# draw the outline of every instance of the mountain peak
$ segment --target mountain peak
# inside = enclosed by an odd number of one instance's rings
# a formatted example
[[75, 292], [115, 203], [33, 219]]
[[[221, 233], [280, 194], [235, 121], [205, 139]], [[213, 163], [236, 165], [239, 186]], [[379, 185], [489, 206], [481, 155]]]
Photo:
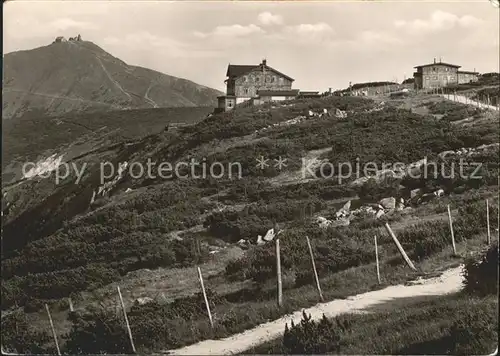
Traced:
[[39, 110], [49, 115], [60, 115], [69, 112], [104, 111], [142, 108], [216, 106], [216, 98], [221, 92], [186, 80], [141, 67], [129, 65], [92, 42], [83, 40], [80, 34], [72, 37], [57, 36], [51, 44], [33, 49], [9, 53], [4, 56], [3, 118], [18, 117], [31, 110]]

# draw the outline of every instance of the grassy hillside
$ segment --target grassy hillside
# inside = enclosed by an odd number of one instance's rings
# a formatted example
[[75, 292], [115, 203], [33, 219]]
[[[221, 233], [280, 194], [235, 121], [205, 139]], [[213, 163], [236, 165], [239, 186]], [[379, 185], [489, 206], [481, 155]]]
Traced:
[[[436, 161], [440, 152], [497, 143], [499, 130], [496, 119], [487, 112], [480, 111], [469, 127], [442, 118], [429, 103], [444, 99], [422, 94], [417, 97], [401, 100], [384, 99], [388, 103], [357, 97], [331, 97], [243, 108], [210, 117], [193, 125], [166, 132], [153, 133], [109, 146], [73, 159], [76, 164], [87, 164], [86, 173], [77, 185], [74, 173], [57, 185], [50, 179], [38, 177], [7, 188], [5, 199], [11, 202], [10, 212], [4, 216], [2, 259], [2, 309], [12, 312], [18, 325], [30, 325], [20, 337], [11, 336], [10, 345], [19, 345], [24, 337], [29, 351], [49, 347], [36, 332], [44, 321], [42, 303], [49, 302], [65, 350], [71, 353], [128, 352], [127, 339], [114, 308], [116, 283], [122, 287], [137, 348], [144, 352], [177, 347], [208, 338], [227, 336], [317, 302], [304, 236], [311, 238], [326, 301], [363, 292], [427, 275], [459, 263], [466, 253], [484, 248], [486, 222], [484, 199], [490, 198], [490, 225], [496, 228], [498, 171], [498, 146], [467, 159], [482, 163], [480, 179], [450, 177], [441, 171], [435, 177], [390, 179], [376, 183], [373, 179], [360, 188], [350, 185], [351, 177], [339, 183], [336, 177], [305, 180], [301, 178], [301, 159], [305, 156], [337, 162], [413, 162], [426, 156]], [[120, 163], [187, 162], [193, 158], [199, 161], [228, 163], [238, 161], [242, 168], [242, 178], [198, 179], [186, 166], [177, 177], [135, 177], [128, 169], [107, 194], [91, 202], [92, 195], [99, 187], [100, 162]], [[321, 229], [315, 221], [318, 216], [331, 218], [346, 201], [351, 200], [354, 209], [365, 203], [388, 197], [408, 197], [414, 188], [429, 193], [440, 188], [445, 189], [446, 197], [377, 219], [366, 217], [352, 222], [349, 226]], [[275, 264], [272, 244], [255, 245], [256, 235], [264, 235], [276, 222], [283, 228], [282, 245], [283, 284], [286, 301], [282, 310], [275, 307]], [[195, 265], [201, 265], [216, 319], [216, 330], [210, 330], [196, 278]], [[385, 221], [391, 223], [406, 250], [417, 266], [417, 273], [408, 270], [392, 241], [380, 228]], [[380, 236], [381, 261], [385, 281], [380, 285], [375, 284], [373, 234]], [[333, 113], [338, 109], [347, 111], [347, 118], [316, 117], [295, 123], [289, 121], [312, 110], [321, 112], [324, 108]], [[459, 256], [450, 253], [446, 207], [452, 206]], [[147, 112], [124, 111], [116, 116], [131, 115], [125, 122], [141, 117], [162, 117], [162, 111], [154, 110]], [[256, 167], [256, 157], [269, 157], [271, 166], [261, 170]], [[155, 302], [133, 307], [134, 299], [144, 296], [154, 298]], [[77, 306], [77, 312], [68, 316], [66, 299], [70, 295]], [[280, 169], [271, 164], [280, 156], [288, 158], [287, 166]], [[86, 125], [93, 128], [94, 116], [81, 116], [75, 123], [87, 119]], [[241, 239], [249, 239], [248, 249], [234, 243]], [[459, 161], [457, 157], [446, 160], [446, 166]], [[133, 126], [125, 125], [124, 132], [134, 131]], [[461, 308], [468, 303], [457, 302], [456, 308]]]

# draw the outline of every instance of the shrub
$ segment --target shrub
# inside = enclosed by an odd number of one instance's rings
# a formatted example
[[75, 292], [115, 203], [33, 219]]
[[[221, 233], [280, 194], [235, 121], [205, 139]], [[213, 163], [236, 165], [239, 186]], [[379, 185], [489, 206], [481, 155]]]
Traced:
[[464, 277], [465, 291], [471, 294], [476, 294], [482, 296], [490, 294], [494, 295], [498, 293], [498, 243], [496, 242], [487, 249], [482, 255], [480, 259], [476, 257], [471, 257], [466, 261], [464, 271]]
[[15, 311], [7, 315], [2, 315], [1, 326], [2, 331], [1, 336], [1, 343], [4, 349], [1, 351], [13, 352], [20, 354], [47, 354], [52, 353], [56, 351], [49, 347], [44, 346], [52, 340], [46, 332], [34, 331], [28, 321], [25, 314], [20, 311]]
[[[495, 345], [498, 345], [498, 303], [495, 308], [477, 307], [461, 309], [453, 324], [449, 333], [450, 344], [451, 344], [450, 354], [459, 355], [482, 355], [491, 354], [494, 350]], [[476, 303], [481, 304], [484, 300], [471, 300], [471, 303]], [[495, 266], [498, 267], [498, 259]], [[485, 303], [487, 306], [492, 304]]]
[[288, 328], [288, 324], [285, 325], [285, 330], [283, 338], [283, 354], [322, 354], [340, 351], [340, 343], [342, 334], [348, 331], [349, 327], [349, 323], [340, 321], [338, 318], [333, 321], [327, 319], [325, 315], [318, 323], [312, 320], [310, 314], [308, 317], [304, 310], [300, 324], [294, 325], [292, 320], [291, 328]]
[[117, 354], [132, 353], [131, 345], [128, 339], [127, 331], [122, 320], [113, 312], [102, 310], [96, 310], [92, 312], [83, 314], [78, 312], [70, 314], [69, 318], [72, 323], [71, 331], [65, 336], [66, 342], [64, 349], [65, 352], [72, 354]]

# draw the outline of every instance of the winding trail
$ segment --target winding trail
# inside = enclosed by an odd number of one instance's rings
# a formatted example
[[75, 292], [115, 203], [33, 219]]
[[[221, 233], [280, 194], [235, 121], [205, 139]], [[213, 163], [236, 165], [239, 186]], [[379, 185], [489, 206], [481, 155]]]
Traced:
[[144, 98], [145, 100], [153, 106], [153, 108], [157, 108], [159, 107], [156, 102], [155, 102], [148, 96], [149, 92], [154, 85], [154, 84], [152, 81], [145, 93]]
[[96, 58], [100, 64], [103, 70], [111, 82], [121, 91], [128, 97], [128, 98], [132, 103], [132, 98], [129, 93], [125, 91], [121, 85], [115, 80], [112, 77], [105, 67], [101, 60], [97, 55]]
[[5, 88], [4, 87], [3, 92], [15, 92], [22, 93], [28, 95], [32, 95], [41, 96], [54, 99], [68, 100], [73, 101], [77, 101], [87, 103], [98, 104], [103, 105], [114, 108], [121, 109], [121, 107], [116, 105], [103, 102], [88, 100], [87, 99], [75, 98], [70, 97], [44, 93], [34, 92], [23, 90], [9, 88]]
[[[462, 266], [447, 270], [439, 277], [427, 279], [418, 279], [409, 285], [401, 285], [391, 286], [384, 289], [356, 295], [351, 297], [318, 304], [305, 310], [315, 320], [321, 319], [324, 313], [327, 317], [333, 317], [340, 314], [357, 312], [377, 304], [390, 302], [402, 298], [409, 298], [427, 296], [442, 295], [457, 292], [462, 288]], [[274, 321], [262, 324], [254, 328], [226, 338], [217, 340], [207, 340], [183, 348], [162, 352], [174, 355], [230, 355], [244, 352], [251, 348], [279, 337], [283, 334], [285, 325], [293, 320], [295, 324], [299, 324], [302, 317], [302, 309]]]

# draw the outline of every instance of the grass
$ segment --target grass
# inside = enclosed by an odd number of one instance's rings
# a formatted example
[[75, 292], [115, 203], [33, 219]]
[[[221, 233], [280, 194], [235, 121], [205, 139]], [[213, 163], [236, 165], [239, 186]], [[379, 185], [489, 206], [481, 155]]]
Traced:
[[[301, 324], [286, 326], [283, 338], [276, 339], [247, 351], [260, 354], [315, 354], [319, 353], [342, 354], [454, 354], [462, 355], [479, 354], [488, 354], [493, 351], [498, 340], [498, 301], [496, 297], [498, 293], [498, 241], [482, 252], [482, 257], [467, 258], [464, 270], [464, 289], [457, 293], [445, 296], [411, 299], [387, 304], [377, 305], [365, 311], [363, 315], [344, 314], [330, 320], [325, 317], [318, 323], [310, 320], [305, 312]], [[377, 342], [373, 343], [375, 337]]]
[[[339, 337], [337, 342], [330, 336], [331, 344], [326, 346], [322, 351], [332, 354], [428, 354], [454, 354], [463, 355], [492, 353], [497, 345], [497, 327], [498, 323], [497, 312], [498, 302], [496, 297], [477, 298], [468, 296], [462, 293], [452, 295], [429, 298], [430, 300], [418, 301], [407, 300], [402, 308], [393, 308], [389, 311], [383, 310], [369, 310], [367, 314], [346, 314], [338, 316], [333, 321], [331, 332]], [[302, 345], [295, 345], [292, 349], [280, 338], [246, 351], [244, 354], [289, 354], [306, 353]], [[311, 347], [316, 348], [320, 347], [318, 334]], [[335, 325], [335, 320], [348, 327], [343, 330]]]
[[[312, 211], [330, 216], [339, 200], [355, 197], [358, 192], [329, 180], [284, 187], [273, 187], [262, 177], [252, 176], [251, 159], [255, 149], [280, 155], [289, 148], [296, 154], [301, 146], [315, 148], [319, 144], [310, 138], [321, 132], [321, 147], [336, 145], [330, 156], [334, 159], [348, 157], [350, 147], [369, 158], [390, 159], [403, 148], [402, 158], [421, 158], [420, 145], [432, 143], [432, 151], [490, 142], [473, 129], [459, 132], [454, 126], [431, 122], [446, 132], [429, 133], [420, 138], [421, 130], [429, 121], [405, 111], [391, 109], [377, 114], [353, 114], [373, 107], [374, 103], [360, 98], [333, 98], [297, 101], [295, 106], [247, 108], [215, 116], [196, 125], [178, 130], [175, 135], [150, 135], [129, 149], [125, 148], [110, 155], [113, 160], [141, 161], [150, 158], [174, 162], [183, 157], [207, 151], [207, 144], [227, 139], [245, 138], [248, 147], [227, 146], [211, 158], [228, 159], [234, 154], [246, 161], [249, 174], [241, 181], [197, 181], [147, 182], [126, 177], [114, 197], [109, 198], [100, 209], [92, 213], [85, 210], [96, 183], [91, 176], [79, 187], [65, 186], [55, 193], [51, 187], [41, 187], [49, 192], [33, 209], [13, 218], [14, 222], [4, 228], [4, 249], [2, 253], [2, 270], [11, 279], [2, 279], [10, 304], [27, 296], [41, 298], [51, 297], [51, 278], [55, 276], [69, 294], [77, 289], [86, 291], [136, 269], [193, 265], [200, 262], [192, 243], [197, 234], [186, 234], [185, 242], [170, 242], [168, 232], [200, 225], [208, 215], [207, 222], [225, 238], [229, 225], [238, 237], [256, 237], [257, 229], [274, 220], [286, 222], [290, 232], [282, 241], [285, 307], [277, 311], [274, 299], [274, 263], [272, 246], [259, 247], [225, 268], [252, 278], [247, 289], [222, 294], [213, 309], [217, 327], [212, 332], [206, 315], [198, 313], [188, 318], [175, 317], [163, 318], [167, 304], [143, 313], [137, 310], [129, 317], [141, 351], [177, 347], [211, 337], [222, 337], [241, 331], [299, 308], [315, 304], [319, 299], [310, 278], [310, 262], [306, 253], [304, 235], [311, 236], [325, 297], [329, 300], [401, 283], [417, 276], [459, 263], [462, 258], [451, 255], [446, 222], [406, 227], [406, 218], [396, 215], [388, 221], [418, 233], [396, 232], [413, 258], [418, 247], [418, 273], [411, 272], [404, 264], [391, 240], [379, 230], [379, 222], [368, 221], [346, 228], [323, 232], [299, 219]], [[264, 142], [257, 144], [248, 138], [256, 130], [304, 113], [310, 107], [349, 110], [353, 121], [314, 120], [303, 125], [269, 130], [269, 136], [282, 140], [276, 145]], [[481, 211], [472, 211], [468, 224], [456, 224], [459, 254], [463, 254], [466, 241], [468, 250], [478, 248], [482, 243]], [[207, 196], [224, 191], [216, 200], [240, 206], [252, 203], [263, 208], [249, 208], [239, 213], [210, 214], [216, 203]], [[383, 285], [376, 284], [372, 242], [374, 233], [380, 234]], [[67, 322], [81, 328], [102, 314], [91, 311], [85, 320]], [[228, 283], [223, 272], [214, 279], [207, 279], [206, 287], [216, 289], [215, 283]], [[419, 128], [407, 137], [403, 145], [396, 135], [409, 128]], [[352, 130], [359, 131], [357, 140], [339, 146]], [[378, 141], [376, 150], [365, 152], [365, 146]], [[390, 126], [395, 130], [384, 134], [381, 141], [378, 133]], [[42, 272], [17, 283], [28, 272]], [[129, 185], [136, 193], [120, 194]], [[431, 215], [444, 208], [428, 208]]]

